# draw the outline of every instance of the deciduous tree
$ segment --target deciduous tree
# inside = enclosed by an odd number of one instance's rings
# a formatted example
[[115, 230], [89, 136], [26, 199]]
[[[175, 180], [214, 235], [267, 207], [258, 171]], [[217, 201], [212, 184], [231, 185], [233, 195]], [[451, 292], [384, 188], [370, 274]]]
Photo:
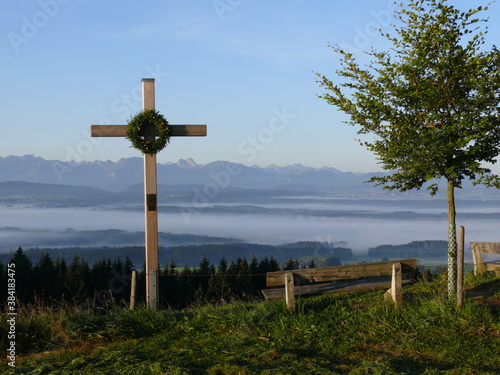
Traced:
[[373, 50], [367, 52], [372, 62], [361, 66], [353, 55], [336, 46], [331, 46], [340, 57], [341, 67], [333, 81], [318, 73], [318, 83], [328, 91], [319, 96], [350, 116], [348, 123], [359, 127], [358, 134], [370, 136], [359, 142], [376, 154], [383, 168], [393, 173], [382, 177], [373, 177], [370, 181], [387, 189], [404, 191], [426, 187], [435, 195], [440, 178], [446, 180], [447, 185], [449, 236], [449, 297], [456, 294], [456, 255], [455, 188], [460, 188], [464, 179], [500, 188], [499, 177], [492, 174], [489, 165], [495, 163], [500, 151], [500, 54], [495, 46], [486, 47], [487, 19], [479, 18], [480, 12], [486, 11], [489, 7], [480, 7], [466, 11], [461, 11], [444, 0], [410, 0], [396, 12], [395, 34], [382, 33], [392, 44], [392, 49], [384, 52]]

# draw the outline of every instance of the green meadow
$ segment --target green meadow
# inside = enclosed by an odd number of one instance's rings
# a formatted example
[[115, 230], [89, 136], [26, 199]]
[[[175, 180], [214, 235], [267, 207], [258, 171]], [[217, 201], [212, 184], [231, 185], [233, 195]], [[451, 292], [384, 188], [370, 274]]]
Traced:
[[[212, 375], [233, 374], [414, 374], [500, 374], [500, 278], [494, 275], [478, 276], [466, 274], [466, 300], [460, 308], [446, 298], [446, 275], [440, 275], [428, 280], [422, 279], [404, 288], [404, 303], [397, 309], [392, 303], [383, 301], [383, 291], [344, 294], [298, 299], [298, 312], [290, 312], [282, 301], [235, 302], [194, 306], [183, 310], [150, 311], [142, 306], [133, 311], [123, 306], [115, 306], [101, 316], [72, 306], [48, 307], [33, 305], [20, 306], [18, 318], [15, 368], [9, 367], [4, 359], [2, 366], [4, 374], [208, 374]], [[1, 324], [1, 336], [6, 337], [8, 327], [4, 319]]]

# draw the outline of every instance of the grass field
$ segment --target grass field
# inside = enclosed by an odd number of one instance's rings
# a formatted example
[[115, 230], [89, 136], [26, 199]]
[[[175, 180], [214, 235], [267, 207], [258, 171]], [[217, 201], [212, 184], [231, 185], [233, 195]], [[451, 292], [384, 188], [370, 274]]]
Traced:
[[[117, 307], [105, 315], [96, 316], [87, 311], [67, 307], [63, 309], [36, 307], [22, 307], [18, 319], [17, 360], [15, 369], [8, 367], [5, 361], [1, 364], [3, 373], [10, 374], [221, 374], [457, 374], [500, 374], [500, 278], [492, 276], [477, 277], [467, 274], [468, 299], [460, 309], [446, 299], [445, 276], [433, 281], [421, 281], [405, 288], [405, 301], [398, 310], [389, 302], [382, 301], [383, 292], [379, 291], [299, 299], [297, 313], [288, 312], [282, 301], [245, 303], [241, 302], [202, 306], [181, 311], [151, 312], [143, 307], [133, 311]], [[3, 320], [0, 326], [2, 338], [8, 327]]]

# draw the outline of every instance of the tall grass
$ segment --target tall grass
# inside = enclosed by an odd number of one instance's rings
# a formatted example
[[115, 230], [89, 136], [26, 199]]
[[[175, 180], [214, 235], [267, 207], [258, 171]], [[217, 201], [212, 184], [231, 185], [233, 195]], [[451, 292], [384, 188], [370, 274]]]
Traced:
[[[16, 354], [22, 356], [37, 353], [41, 353], [81, 345], [82, 342], [91, 342], [95, 344], [122, 341], [132, 338], [151, 336], [162, 330], [167, 329], [169, 320], [165, 319], [166, 313], [156, 313], [143, 306], [133, 311], [122, 307], [116, 307], [105, 314], [97, 315], [91, 310], [65, 303], [57, 306], [48, 306], [38, 303], [32, 304], [20, 305], [17, 311], [16, 324]], [[0, 323], [0, 337], [7, 337], [9, 326], [5, 318]], [[0, 350], [6, 350], [8, 341], [3, 339], [0, 343]]]
[[[445, 277], [436, 280], [421, 282], [405, 288], [405, 302], [397, 309], [389, 302], [384, 302], [381, 291], [333, 295], [298, 300], [298, 313], [290, 312], [282, 301], [239, 302], [217, 305], [207, 305], [181, 311], [151, 311], [143, 307], [133, 311], [119, 307], [101, 316], [95, 316], [88, 311], [75, 308], [46, 308], [42, 306], [24, 307], [19, 312], [20, 352], [24, 357], [18, 371], [42, 373], [103, 374], [107, 373], [160, 374], [424, 374], [500, 374], [500, 311], [495, 305], [468, 301], [460, 308], [446, 299]], [[500, 278], [468, 277], [474, 285], [498, 285]], [[490, 302], [500, 301], [500, 288], [489, 297]], [[46, 354], [29, 357], [33, 352]], [[7, 329], [2, 321], [0, 330]]]

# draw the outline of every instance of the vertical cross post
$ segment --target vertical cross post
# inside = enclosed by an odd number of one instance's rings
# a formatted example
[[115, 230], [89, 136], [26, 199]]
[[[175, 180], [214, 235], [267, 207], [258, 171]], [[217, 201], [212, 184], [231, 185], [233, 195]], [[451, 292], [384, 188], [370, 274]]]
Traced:
[[[157, 183], [156, 154], [144, 154], [144, 188], [145, 210], [145, 247], [146, 267], [145, 271], [146, 277], [146, 300], [148, 308], [154, 310], [158, 310], [159, 290], [158, 286], [159, 278], [158, 271], [159, 267], [158, 260], [158, 224], [157, 201]], [[143, 110], [155, 110], [155, 98], [154, 79], [142, 79], [143, 103]]]
[[[159, 284], [158, 236], [157, 193], [157, 177], [156, 154], [144, 154], [144, 192], [145, 214], [145, 249], [146, 299], [148, 308], [157, 310], [159, 305]], [[127, 125], [91, 125], [91, 137], [126, 137], [127, 133]], [[170, 136], [176, 137], [181, 136], [207, 136], [207, 127], [205, 124], [195, 125], [185, 125], [170, 125]], [[143, 110], [155, 110], [155, 96], [154, 79], [142, 79]], [[154, 142], [159, 133], [154, 129], [148, 129], [143, 135], [145, 141]]]

